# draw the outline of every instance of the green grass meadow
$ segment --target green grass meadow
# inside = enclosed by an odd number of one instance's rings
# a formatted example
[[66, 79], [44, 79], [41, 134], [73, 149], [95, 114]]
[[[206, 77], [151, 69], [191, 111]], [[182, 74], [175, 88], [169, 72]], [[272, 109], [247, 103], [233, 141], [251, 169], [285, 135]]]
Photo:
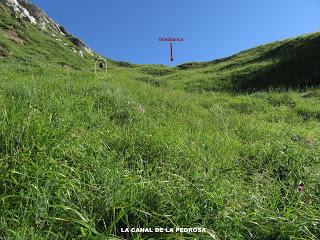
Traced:
[[[94, 74], [95, 57], [86, 54], [84, 59], [73, 53], [72, 48], [56, 41], [49, 32], [45, 34], [35, 26], [18, 24], [0, 7], [0, 50], [7, 53], [0, 61], [0, 240], [81, 239], [87, 240], [122, 239], [254, 239], [260, 240], [285, 239], [320, 239], [320, 90], [318, 86], [319, 50], [315, 50], [320, 43], [318, 33], [259, 47], [220, 61], [188, 64], [172, 68], [162, 66], [125, 64], [108, 60], [108, 76], [102, 80]], [[207, 233], [121, 233], [121, 228], [177, 228], [202, 227], [207, 229]], [[25, 41], [25, 45], [18, 45], [1, 34], [10, 25]], [[305, 185], [303, 193], [296, 190], [300, 181]], [[295, 69], [288, 73], [287, 68]]]

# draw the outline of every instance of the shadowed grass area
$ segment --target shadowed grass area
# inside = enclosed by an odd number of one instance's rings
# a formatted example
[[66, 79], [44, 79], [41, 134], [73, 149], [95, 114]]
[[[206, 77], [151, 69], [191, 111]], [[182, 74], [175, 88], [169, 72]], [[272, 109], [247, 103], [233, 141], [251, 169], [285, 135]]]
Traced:
[[[56, 42], [49, 33], [44, 34], [34, 25], [19, 26], [1, 10], [0, 27], [13, 25], [27, 43], [23, 47], [7, 39], [0, 32], [0, 43], [11, 54], [0, 60], [0, 239], [243, 239], [320, 239], [320, 200], [319, 89], [315, 86], [304, 89], [293, 88], [304, 84], [298, 79], [305, 73], [315, 74], [316, 69], [311, 60], [317, 55], [317, 50], [305, 50], [317, 45], [318, 34], [268, 45], [244, 52], [230, 58], [209, 63], [187, 64], [176, 68], [119, 63], [108, 60], [108, 78], [99, 80], [94, 74], [95, 56], [86, 55], [84, 59], [73, 53], [71, 47]], [[122, 233], [121, 228], [148, 228], [205, 227], [208, 233]], [[257, 91], [262, 75], [274, 81], [281, 79], [293, 90], [279, 90]], [[291, 69], [297, 77], [290, 82], [284, 66], [290, 67], [296, 53], [302, 58], [294, 64], [309, 63], [306, 67]], [[300, 181], [304, 183], [304, 192], [298, 192], [296, 188]]]
[[320, 50], [320, 37], [319, 33], [314, 33], [295, 38], [277, 42], [248, 50], [227, 58], [204, 63], [190, 63], [177, 66], [181, 71], [182, 76], [190, 75], [190, 77], [184, 81], [182, 87], [192, 91], [196, 90], [201, 91], [213, 91], [217, 90], [241, 92], [251, 92], [276, 88], [285, 89], [299, 89], [307, 87], [318, 86], [320, 82], [320, 64], [319, 60]]

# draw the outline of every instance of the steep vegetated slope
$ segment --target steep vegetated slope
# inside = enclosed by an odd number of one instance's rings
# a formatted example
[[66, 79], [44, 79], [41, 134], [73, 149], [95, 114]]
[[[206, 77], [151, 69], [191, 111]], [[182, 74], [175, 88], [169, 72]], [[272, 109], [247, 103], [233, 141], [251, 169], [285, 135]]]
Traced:
[[[252, 49], [226, 59], [205, 63], [184, 64], [175, 68], [149, 65], [138, 65], [108, 60], [108, 76], [104, 79], [96, 78], [94, 71], [95, 60], [100, 56], [89, 51], [58, 25], [42, 25], [38, 15], [34, 15], [35, 25], [28, 17], [19, 15], [2, 1], [0, 7], [0, 239], [213, 239], [320, 239], [320, 144], [320, 91], [317, 86], [319, 34], [313, 34]], [[173, 227], [205, 227], [207, 233], [125, 233], [120, 230], [128, 227]], [[305, 186], [300, 193], [297, 189], [298, 184]], [[20, 0], [21, 6], [28, 7], [25, 1]]]
[[227, 58], [203, 63], [189, 63], [178, 66], [179, 71], [163, 78], [176, 86], [191, 91], [218, 91], [251, 92], [260, 90], [277, 89], [299, 89], [307, 87], [318, 86], [320, 83], [320, 33], [314, 33], [295, 38], [277, 42], [251, 49]]

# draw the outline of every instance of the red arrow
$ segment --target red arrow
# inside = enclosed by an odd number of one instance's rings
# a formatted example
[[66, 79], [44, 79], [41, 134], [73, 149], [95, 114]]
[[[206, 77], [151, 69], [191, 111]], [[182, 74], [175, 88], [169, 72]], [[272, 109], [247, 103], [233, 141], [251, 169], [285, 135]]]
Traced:
[[172, 42], [170, 42], [170, 61], [173, 62], [173, 49]]

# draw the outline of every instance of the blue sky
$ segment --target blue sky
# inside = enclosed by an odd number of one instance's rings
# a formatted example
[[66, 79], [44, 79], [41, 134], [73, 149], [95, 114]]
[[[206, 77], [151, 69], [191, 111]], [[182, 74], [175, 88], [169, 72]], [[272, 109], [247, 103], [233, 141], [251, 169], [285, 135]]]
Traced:
[[320, 31], [320, 0], [314, 0], [183, 0], [92, 0], [88, 1], [70, 0], [30, 0], [47, 12], [52, 18], [65, 27], [73, 34], [86, 41], [91, 48], [109, 58], [136, 63], [149, 63], [170, 65], [169, 56], [169, 44], [157, 41], [159, 37], [181, 37], [186, 40], [182, 43], [174, 43], [174, 65], [192, 61], [207, 61], [231, 55], [239, 51], [254, 47], [258, 45], [295, 36], [306, 33]]

